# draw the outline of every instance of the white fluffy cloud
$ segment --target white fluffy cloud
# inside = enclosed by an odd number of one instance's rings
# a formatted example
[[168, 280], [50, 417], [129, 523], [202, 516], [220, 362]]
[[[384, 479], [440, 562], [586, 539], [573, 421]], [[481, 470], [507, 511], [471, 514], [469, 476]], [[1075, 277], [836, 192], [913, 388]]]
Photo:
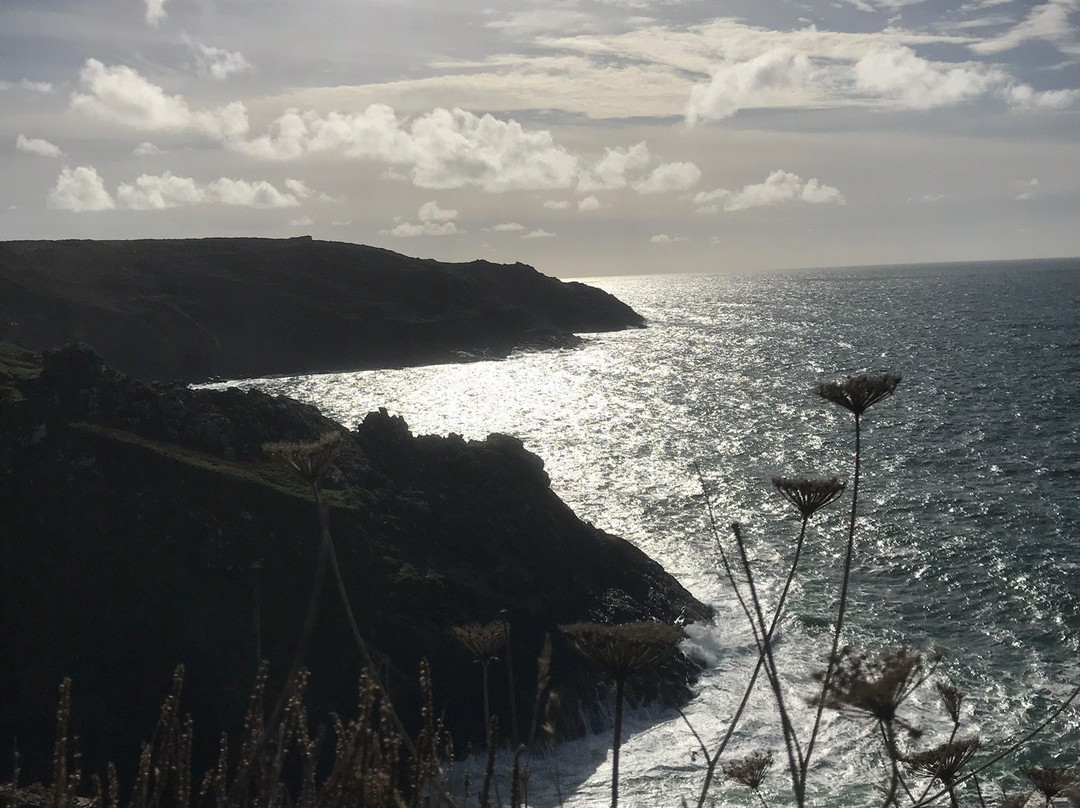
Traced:
[[753, 106], [788, 105], [793, 101], [806, 96], [806, 89], [815, 80], [816, 72], [807, 55], [783, 46], [746, 60], [723, 63], [713, 69], [708, 83], [693, 85], [688, 101], [686, 119], [691, 124], [704, 120], [718, 120], [729, 117], [742, 108]]
[[135, 147], [131, 153], [135, 156], [156, 156], [164, 154], [164, 151], [149, 141], [144, 141]]
[[516, 232], [524, 230], [524, 226], [516, 222], [509, 222], [505, 223], [500, 223], [485, 229], [492, 232]]
[[312, 190], [298, 180], [285, 179], [285, 190], [281, 190], [265, 180], [252, 181], [223, 177], [202, 185], [190, 177], [179, 177], [167, 171], [160, 175], [143, 174], [130, 185], [120, 185], [117, 189], [117, 203], [134, 211], [159, 211], [165, 208], [204, 204], [216, 204], [263, 208], [282, 207], [295, 207], [313, 195]]
[[168, 0], [145, 0], [145, 17], [147, 24], [157, 27], [164, 18], [165, 14], [164, 6]]
[[241, 52], [228, 50], [210, 46], [189, 39], [188, 43], [195, 52], [197, 69], [200, 75], [206, 76], [219, 80], [223, 80], [233, 75], [249, 72], [253, 69], [252, 65]]
[[547, 200], [543, 202], [543, 208], [554, 210], [562, 210], [569, 209], [572, 203], [568, 200]]
[[697, 184], [701, 177], [701, 172], [694, 163], [686, 162], [660, 164], [644, 179], [633, 184], [634, 190], [641, 194], [651, 194], [687, 190]]
[[29, 138], [22, 134], [19, 134], [16, 139], [16, 150], [25, 152], [39, 156], [54, 158], [64, 156], [64, 152], [56, 145], [46, 140], [39, 138]]
[[729, 212], [758, 207], [774, 206], [794, 202], [817, 204], [835, 203], [846, 204], [846, 200], [837, 188], [820, 183], [817, 179], [803, 180], [799, 175], [781, 170], [771, 172], [764, 182], [745, 186], [739, 191], [720, 189], [708, 192], [699, 192], [693, 197], [699, 212], [710, 213], [722, 210]]
[[605, 155], [589, 167], [582, 171], [578, 183], [578, 189], [584, 191], [617, 189], [626, 187], [634, 175], [639, 176], [646, 170], [650, 160], [650, 154], [646, 142], [642, 141], [628, 148], [609, 148], [605, 150]]
[[687, 241], [688, 239], [683, 236], [670, 236], [665, 233], [662, 233], [651, 236], [650, 242], [656, 244], [663, 244]]
[[555, 237], [556, 234], [547, 231], [543, 229], [536, 229], [524, 235], [520, 238], [528, 239], [550, 238]]
[[420, 222], [401, 222], [389, 231], [389, 235], [397, 237], [442, 236], [454, 235], [460, 232], [454, 221], [458, 214], [457, 210], [440, 208], [435, 201], [429, 201], [420, 206], [417, 215]]
[[578, 201], [577, 208], [578, 206], [579, 211], [593, 211], [601, 208], [602, 204], [598, 198], [594, 196], [588, 196]]
[[83, 114], [144, 131], [192, 131], [223, 141], [243, 136], [249, 130], [246, 107], [238, 101], [216, 109], [197, 111], [191, 109], [181, 95], [168, 95], [161, 87], [150, 82], [130, 67], [119, 65], [110, 67], [95, 59], [88, 59], [80, 74], [80, 82], [83, 92], [72, 93], [71, 108]]
[[530, 130], [513, 120], [502, 121], [490, 115], [479, 116], [460, 109], [438, 109], [410, 120], [400, 120], [391, 107], [375, 103], [359, 113], [332, 112], [327, 115], [289, 110], [271, 125], [269, 134], [254, 139], [235, 143], [234, 147], [250, 155], [270, 159], [294, 159], [313, 153], [337, 152], [353, 158], [376, 160], [404, 168], [415, 186], [427, 188], [458, 188], [471, 186], [492, 192], [526, 189], [566, 188], [572, 185], [578, 173], [578, 158], [556, 143], [548, 130]]
[[105, 188], [103, 181], [94, 168], [81, 166], [74, 169], [67, 167], [63, 168], [54, 186], [48, 194], [46, 204], [49, 209], [79, 212], [109, 210], [115, 208], [115, 203]]

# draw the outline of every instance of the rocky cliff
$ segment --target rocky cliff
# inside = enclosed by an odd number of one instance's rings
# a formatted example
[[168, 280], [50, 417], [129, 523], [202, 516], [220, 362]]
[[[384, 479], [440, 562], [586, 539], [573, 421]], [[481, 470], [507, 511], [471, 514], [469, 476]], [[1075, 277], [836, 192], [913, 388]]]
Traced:
[[642, 318], [611, 295], [585, 284], [561, 282], [522, 264], [500, 265], [479, 261], [457, 265], [410, 258], [380, 248], [304, 239], [234, 239], [0, 242], [0, 338], [38, 351], [75, 341], [93, 345], [110, 364], [138, 378], [200, 382], [212, 377], [234, 378], [437, 363], [471, 357], [501, 357], [515, 349], [571, 346], [579, 342], [576, 333], [614, 330], [643, 324]]
[[[5, 346], [0, 355], [0, 748], [17, 736], [26, 774], [49, 761], [56, 685], [64, 675], [74, 678], [74, 726], [89, 764], [133, 760], [149, 732], [176, 663], [187, 666], [186, 708], [197, 718], [197, 757], [212, 758], [218, 731], [235, 730], [260, 657], [280, 679], [296, 647], [315, 564], [319, 525], [310, 493], [287, 470], [262, 458], [261, 445], [266, 441], [307, 440], [341, 429], [345, 437], [324, 485], [332, 505], [330, 521], [357, 619], [408, 722], [415, 715], [417, 668], [423, 656], [432, 662], [437, 706], [461, 741], [480, 737], [479, 669], [447, 633], [451, 626], [506, 617], [510, 621], [520, 725], [529, 723], [537, 660], [545, 633], [553, 633], [555, 683], [567, 707], [559, 728], [568, 735], [583, 730], [580, 708], [596, 696], [580, 660], [561, 640], [556, 625], [577, 620], [703, 619], [709, 611], [653, 561], [627, 542], [580, 521], [552, 492], [541, 461], [510, 436], [493, 435], [483, 441], [412, 435], [403, 420], [377, 411], [351, 432], [297, 401], [256, 392], [198, 390], [167, 383], [145, 384], [110, 368], [89, 348], [77, 346], [36, 355]], [[334, 710], [349, 713], [360, 665], [340, 605], [327, 595], [305, 663], [313, 672], [310, 690], [313, 722]], [[693, 668], [681, 658], [664, 671], [663, 688], [684, 693]], [[493, 708], [506, 716], [510, 707], [504, 667], [494, 670]]]

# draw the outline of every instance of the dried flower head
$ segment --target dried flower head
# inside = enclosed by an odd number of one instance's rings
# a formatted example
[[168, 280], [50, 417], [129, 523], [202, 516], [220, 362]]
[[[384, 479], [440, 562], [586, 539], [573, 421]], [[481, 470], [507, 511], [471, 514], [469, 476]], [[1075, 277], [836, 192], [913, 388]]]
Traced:
[[815, 388], [815, 392], [823, 398], [849, 410], [858, 416], [874, 404], [892, 395], [902, 378], [900, 374], [889, 372], [878, 374], [863, 372], [848, 377], [842, 381], [820, 383]]
[[722, 770], [726, 776], [754, 791], [759, 789], [773, 763], [773, 756], [771, 752], [754, 752], [740, 759], [724, 765]]
[[262, 448], [265, 455], [292, 469], [306, 482], [313, 484], [319, 480], [329, 467], [342, 441], [342, 433], [338, 431], [330, 431], [321, 436], [318, 440], [310, 442], [291, 442], [265, 443]]
[[770, 479], [774, 487], [790, 502], [796, 507], [804, 519], [809, 519], [814, 513], [837, 499], [846, 486], [835, 477], [829, 478], [783, 477], [775, 476]]
[[1044, 797], [1048, 805], [1056, 796], [1057, 798], [1064, 790], [1078, 783], [1076, 774], [1067, 769], [1050, 767], [1036, 766], [1025, 770], [1024, 774], [1032, 784]]
[[1003, 800], [1001, 804], [1001, 808], [1025, 808], [1030, 799], [1031, 793], [1026, 793], [1003, 794]]
[[971, 759], [980, 746], [980, 741], [977, 736], [947, 743], [904, 757], [904, 764], [908, 771], [922, 776], [940, 780], [947, 787], [953, 787], [961, 770]]
[[[926, 665], [922, 653], [906, 648], [889, 649], [876, 656], [857, 652], [846, 646], [836, 655], [828, 691], [824, 696], [825, 706], [844, 712], [852, 712], [867, 715], [887, 723], [895, 719], [897, 710], [922, 680]], [[819, 672], [814, 675], [820, 681], [824, 679], [825, 672]]]
[[965, 694], [953, 685], [941, 682], [937, 682], [935, 685], [941, 700], [942, 704], [953, 723], [958, 724], [960, 720], [960, 712], [963, 699]]
[[603, 675], [615, 681], [624, 681], [628, 678], [652, 669], [675, 654], [679, 642], [685, 637], [679, 628], [656, 622], [634, 622], [620, 625], [593, 623], [581, 623], [559, 626], [575, 649], [597, 666]]
[[497, 660], [507, 642], [506, 622], [495, 621], [485, 624], [479, 624], [475, 623], [452, 627], [449, 632], [472, 654], [476, 661], [485, 663]]

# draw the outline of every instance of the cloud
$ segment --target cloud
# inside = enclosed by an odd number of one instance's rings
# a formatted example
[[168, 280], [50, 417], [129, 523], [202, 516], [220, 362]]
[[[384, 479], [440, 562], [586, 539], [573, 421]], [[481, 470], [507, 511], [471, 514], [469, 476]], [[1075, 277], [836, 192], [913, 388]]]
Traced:
[[589, 196], [580, 200], [577, 205], [579, 211], [592, 211], [602, 208], [602, 203], [594, 196]]
[[54, 88], [52, 84], [48, 82], [33, 81], [24, 78], [16, 82], [5, 80], [0, 80], [0, 91], [7, 91], [15, 89], [21, 89], [42, 94], [47, 94], [52, 92]]
[[480, 116], [461, 109], [438, 109], [409, 120], [400, 120], [392, 108], [376, 103], [357, 113], [332, 112], [327, 115], [289, 110], [272, 123], [269, 133], [257, 138], [233, 143], [234, 148], [252, 156], [268, 159], [295, 159], [316, 153], [340, 153], [349, 157], [379, 161], [403, 168], [415, 186], [441, 189], [475, 187], [490, 192], [568, 188], [576, 181], [579, 160], [555, 142], [549, 130], [527, 129], [512, 119], [504, 121], [487, 114]]
[[176, 176], [169, 171], [159, 175], [142, 174], [133, 184], [122, 184], [117, 187], [116, 200], [120, 207], [135, 210], [157, 210], [205, 204], [217, 204], [264, 209], [297, 207], [314, 193], [300, 181], [286, 180], [286, 190], [282, 191], [267, 181], [248, 181], [224, 177], [203, 185], [192, 178]]
[[135, 147], [131, 153], [135, 156], [155, 156], [164, 154], [165, 152], [154, 144], [148, 141], [144, 141]]
[[629, 183], [631, 175], [639, 175], [646, 170], [650, 159], [650, 155], [646, 142], [642, 141], [629, 148], [609, 148], [605, 150], [605, 155], [588, 168], [582, 171], [578, 181], [578, 189], [584, 191], [617, 189], [626, 187]]
[[27, 138], [24, 134], [19, 134], [16, 139], [16, 150], [25, 152], [39, 156], [55, 158], [64, 156], [64, 152], [56, 145], [46, 140], [38, 138]]
[[453, 220], [457, 217], [458, 211], [453, 209], [445, 210], [440, 208], [435, 201], [430, 201], [423, 204], [418, 211], [418, 217], [423, 222], [444, 222]]
[[240, 51], [231, 51], [206, 45], [187, 38], [186, 40], [195, 52], [197, 70], [200, 75], [219, 80], [223, 80], [233, 75], [253, 71], [253, 66]]
[[555, 237], [555, 234], [542, 229], [536, 229], [522, 236], [523, 239], [529, 239], [548, 238]]
[[58, 177], [56, 183], [47, 196], [46, 204], [49, 209], [77, 212], [111, 210], [115, 207], [115, 203], [105, 188], [102, 180], [93, 167], [77, 167], [73, 169], [65, 166]]
[[402, 222], [389, 231], [389, 235], [397, 237], [436, 236], [454, 235], [460, 232], [453, 220], [457, 217], [459, 211], [440, 208], [435, 201], [429, 201], [420, 206], [418, 213], [419, 223]]
[[646, 179], [633, 183], [634, 190], [641, 194], [648, 194], [687, 190], [697, 184], [701, 176], [701, 172], [694, 163], [686, 162], [660, 164], [654, 169]]
[[164, 18], [165, 14], [164, 6], [168, 0], [145, 0], [145, 17], [147, 24], [157, 27]]
[[109, 67], [95, 59], [88, 59], [80, 73], [80, 83], [84, 91], [73, 93], [70, 104], [71, 109], [89, 116], [145, 131], [187, 131], [196, 132], [220, 140], [236, 138], [246, 134], [248, 128], [247, 109], [241, 102], [234, 102], [218, 109], [198, 111], [192, 110], [181, 95], [167, 95], [161, 87], [150, 82], [130, 67], [120, 65]]
[[539, 8], [534, 10], [515, 12], [505, 19], [491, 21], [486, 24], [488, 28], [500, 30], [515, 36], [531, 35], [543, 32], [561, 32], [569, 30], [583, 31], [595, 28], [598, 19], [589, 13], [565, 8]]
[[650, 237], [650, 242], [656, 244], [663, 244], [687, 241], [688, 239], [683, 236], [670, 236], [664, 233], [654, 235]]
[[817, 179], [803, 181], [799, 175], [782, 170], [772, 171], [763, 183], [748, 185], [737, 191], [722, 189], [694, 194], [694, 201], [700, 213], [712, 213], [722, 209], [729, 212], [758, 207], [774, 206], [794, 202], [802, 202], [812, 204], [846, 204], [846, 200], [837, 188], [819, 183]]
[[1077, 41], [1076, 27], [1069, 20], [1070, 15], [1080, 9], [1080, 0], [1050, 0], [1043, 4], [1033, 7], [1026, 18], [998, 37], [974, 43], [969, 46], [972, 51], [983, 55], [1000, 53], [1015, 48], [1029, 40], [1044, 40], [1054, 43], [1065, 53], [1080, 54], [1080, 45]]
[[1072, 104], [1080, 94], [1076, 90], [1036, 91], [999, 68], [972, 62], [958, 63], [935, 62], [918, 57], [909, 47], [896, 46], [874, 50], [854, 64], [856, 89], [876, 96], [894, 101], [907, 108], [924, 109], [953, 105], [984, 96], [995, 95], [1012, 106], [1027, 108], [1061, 108]]
[[543, 202], [543, 207], [552, 210], [564, 210], [570, 208], [571, 202], [567, 200], [547, 200]]
[[705, 120], [720, 120], [734, 115], [738, 110], [751, 106], [785, 105], [806, 95], [806, 90], [816, 78], [817, 74], [807, 55], [785, 47], [778, 47], [744, 61], [727, 62], [715, 67], [707, 84], [696, 84], [691, 89], [685, 118], [690, 125]]
[[314, 220], [310, 217], [306, 215], [289, 221], [289, 225], [295, 227], [307, 227], [314, 224]]
[[493, 232], [517, 232], [525, 229], [524, 226], [516, 222], [510, 222], [506, 223], [501, 223], [484, 229]]

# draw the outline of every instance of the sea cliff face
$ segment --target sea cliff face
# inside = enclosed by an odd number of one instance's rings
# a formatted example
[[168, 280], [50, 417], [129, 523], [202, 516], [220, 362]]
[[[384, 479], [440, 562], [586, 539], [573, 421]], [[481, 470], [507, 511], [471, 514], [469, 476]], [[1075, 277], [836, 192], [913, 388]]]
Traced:
[[501, 265], [478, 261], [458, 265], [411, 258], [375, 247], [304, 239], [236, 239], [0, 242], [0, 338], [39, 351], [75, 341], [93, 345], [110, 364], [138, 378], [200, 382], [212, 377], [232, 378], [430, 364], [472, 357], [501, 357], [516, 349], [573, 346], [580, 340], [575, 334], [643, 326], [641, 316], [606, 292], [583, 284], [561, 282], [523, 264]]
[[[565, 706], [559, 729], [567, 736], [581, 732], [596, 694], [582, 661], [562, 642], [556, 626], [569, 621], [707, 620], [709, 610], [634, 546], [579, 520], [550, 489], [542, 461], [511, 437], [495, 434], [482, 441], [411, 435], [404, 421], [381, 410], [348, 431], [305, 404], [256, 392], [196, 390], [170, 383], [143, 383], [110, 368], [90, 347], [73, 346], [39, 356], [8, 348], [0, 352], [0, 686], [0, 744], [17, 737], [27, 773], [49, 760], [56, 686], [63, 676], [73, 677], [73, 724], [89, 764], [130, 761], [149, 734], [175, 664], [187, 666], [186, 708], [196, 717], [197, 757], [212, 760], [219, 731], [236, 730], [260, 658], [271, 660], [272, 686], [278, 687], [297, 644], [315, 565], [319, 528], [314, 503], [301, 481], [261, 456], [266, 441], [311, 440], [330, 430], [344, 431], [343, 443], [325, 480], [332, 528], [357, 621], [407, 722], [417, 714], [417, 670], [422, 657], [432, 662], [436, 705], [461, 742], [481, 736], [481, 692], [477, 667], [448, 634], [450, 626], [501, 619], [510, 620], [519, 724], [527, 727], [535, 689], [536, 659], [546, 633], [554, 639], [553, 679]], [[310, 699], [313, 721], [351, 710], [360, 666], [340, 604], [327, 594], [305, 664], [312, 672]], [[664, 670], [659, 687], [677, 699], [693, 676], [693, 665], [680, 658]], [[509, 698], [504, 669], [495, 669], [492, 708], [507, 716]]]

